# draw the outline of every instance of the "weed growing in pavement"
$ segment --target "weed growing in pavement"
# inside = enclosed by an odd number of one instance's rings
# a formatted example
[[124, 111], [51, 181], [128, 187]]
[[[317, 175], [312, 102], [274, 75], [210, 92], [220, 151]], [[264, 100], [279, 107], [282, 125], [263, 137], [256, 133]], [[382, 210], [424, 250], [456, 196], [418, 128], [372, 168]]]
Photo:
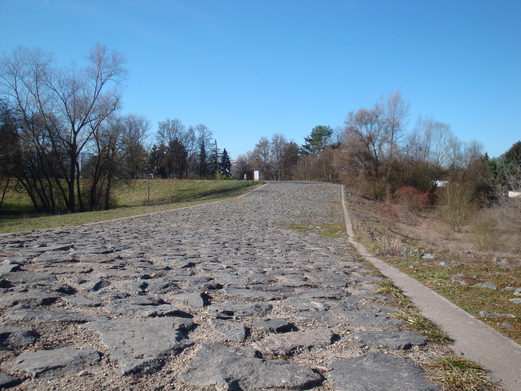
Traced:
[[453, 355], [448, 355], [436, 360], [433, 364], [429, 365], [430, 379], [444, 386], [444, 390], [451, 391], [478, 391], [493, 390], [495, 388], [485, 371], [479, 364]]
[[406, 321], [409, 326], [412, 330], [417, 332], [429, 338], [433, 342], [442, 343], [446, 343], [450, 342], [450, 339], [444, 330], [427, 318], [413, 310], [409, 308], [401, 311], [401, 312], [392, 315], [392, 316], [402, 320]]
[[410, 329], [428, 337], [433, 342], [442, 343], [446, 343], [450, 342], [448, 335], [437, 325], [429, 319], [418, 313], [412, 302], [403, 292], [400, 288], [396, 286], [393, 282], [387, 280], [380, 283], [380, 288], [375, 292], [395, 299], [401, 306], [403, 310], [391, 316], [406, 321]]
[[403, 291], [392, 282], [387, 280], [380, 284], [380, 288], [378, 289], [376, 293], [384, 295], [395, 299], [398, 303], [407, 307], [412, 305], [412, 301], [403, 293]]

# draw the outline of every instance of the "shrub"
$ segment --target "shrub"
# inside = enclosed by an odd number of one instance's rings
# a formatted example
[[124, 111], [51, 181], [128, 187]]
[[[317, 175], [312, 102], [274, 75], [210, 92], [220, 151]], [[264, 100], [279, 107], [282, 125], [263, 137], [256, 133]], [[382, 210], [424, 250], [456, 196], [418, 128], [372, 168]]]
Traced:
[[405, 206], [410, 209], [416, 210], [420, 210], [428, 208], [431, 204], [428, 193], [422, 192], [416, 188], [412, 186], [403, 186], [395, 191], [394, 197], [397, 203]]
[[472, 222], [471, 226], [471, 230], [474, 240], [478, 246], [482, 250], [496, 250], [499, 243], [498, 227], [498, 223], [496, 219], [486, 212], [481, 214]]
[[450, 182], [446, 186], [440, 189], [440, 203], [439, 207], [441, 217], [450, 227], [454, 232], [461, 232], [463, 227], [475, 208], [475, 205], [473, 197], [473, 189], [472, 189], [464, 184], [455, 182]]

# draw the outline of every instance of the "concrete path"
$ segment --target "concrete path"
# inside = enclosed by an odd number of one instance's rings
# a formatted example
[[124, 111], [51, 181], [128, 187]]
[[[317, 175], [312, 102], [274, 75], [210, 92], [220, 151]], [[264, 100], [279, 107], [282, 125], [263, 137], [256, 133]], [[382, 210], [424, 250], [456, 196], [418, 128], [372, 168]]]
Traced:
[[389, 316], [396, 311], [389, 299], [373, 294], [381, 278], [373, 275], [365, 262], [359, 262], [345, 238], [316, 234], [344, 224], [338, 184], [271, 183], [243, 198], [88, 226], [70, 227], [0, 237], [0, 389], [24, 390], [206, 390], [341, 390], [434, 391], [440, 388], [430, 383], [418, 363], [426, 362], [439, 351], [422, 336], [404, 330], [402, 321]]
[[344, 189], [342, 187], [342, 201], [346, 226], [350, 243], [356, 248], [361, 255], [379, 269], [381, 273], [392, 280], [411, 299], [424, 315], [442, 327], [454, 341], [453, 349], [462, 354], [467, 358], [476, 361], [489, 370], [496, 379], [501, 381], [501, 386], [510, 391], [521, 391], [521, 346], [498, 332], [427, 287], [402, 272], [370, 254], [365, 247], [355, 241], [352, 226], [346, 206]]

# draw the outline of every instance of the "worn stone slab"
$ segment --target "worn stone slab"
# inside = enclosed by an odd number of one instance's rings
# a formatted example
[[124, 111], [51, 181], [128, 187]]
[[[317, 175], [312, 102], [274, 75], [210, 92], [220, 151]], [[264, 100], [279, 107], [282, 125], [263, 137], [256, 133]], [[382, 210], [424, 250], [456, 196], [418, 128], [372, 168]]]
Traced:
[[495, 284], [489, 283], [477, 283], [472, 287], [476, 287], [493, 290], [497, 290], [497, 286]]
[[51, 284], [56, 281], [56, 277], [50, 273], [46, 272], [17, 271], [6, 273], [1, 277], [12, 283], [16, 284], [23, 283], [21, 284], [37, 283], [46, 285]]
[[16, 370], [25, 372], [34, 377], [51, 378], [55, 378], [78, 372], [101, 361], [101, 354], [95, 350], [79, 350], [67, 347], [53, 350], [41, 350], [36, 352], [24, 353], [17, 357], [12, 368]]
[[406, 350], [412, 348], [413, 345], [424, 346], [427, 342], [427, 337], [408, 331], [362, 331], [350, 335], [349, 339], [356, 341], [367, 346], [379, 348], [385, 348], [399, 350]]
[[389, 317], [385, 314], [380, 313], [376, 313], [375, 310], [358, 310], [360, 311], [340, 312], [339, 314], [342, 318], [346, 320], [350, 325], [358, 327], [378, 328], [385, 329], [397, 328], [404, 323], [402, 320]]
[[424, 370], [417, 365], [405, 359], [382, 353], [370, 352], [357, 357], [348, 358], [337, 360], [332, 363], [332, 370], [326, 374], [334, 389], [338, 391], [441, 391], [440, 387], [429, 382], [425, 378]]
[[173, 301], [187, 304], [193, 308], [202, 308], [210, 303], [210, 296], [203, 293], [197, 292], [189, 292], [173, 295], [168, 298]]
[[3, 372], [0, 372], [0, 390], [1, 390], [13, 387], [21, 383], [22, 379], [15, 377]]
[[11, 292], [0, 296], [0, 307], [12, 307], [16, 306], [19, 308], [24, 308], [50, 305], [57, 301], [61, 296], [58, 294], [37, 290], [31, 290], [27, 292]]
[[90, 292], [94, 292], [106, 287], [110, 286], [110, 282], [106, 279], [102, 278], [98, 278], [96, 279], [88, 280], [80, 284], [78, 287], [80, 290]]
[[149, 294], [162, 294], [181, 291], [179, 287], [175, 282], [170, 280], [166, 278], [154, 278], [152, 279], [146, 280], [147, 285], [146, 290]]
[[304, 331], [290, 332], [282, 334], [272, 334], [265, 337], [259, 341], [253, 343], [253, 347], [266, 354], [282, 356], [291, 356], [294, 352], [305, 349], [311, 349], [315, 347], [323, 347], [331, 345], [333, 341], [334, 334], [330, 331], [326, 329], [309, 329]]
[[253, 323], [253, 328], [263, 329], [271, 332], [278, 333], [284, 333], [296, 330], [296, 326], [292, 323], [288, 322], [286, 319], [279, 318], [275, 319], [266, 319], [258, 320]]
[[102, 342], [109, 350], [110, 357], [118, 362], [120, 372], [124, 375], [135, 373], [153, 373], [160, 369], [167, 357], [174, 356], [191, 344], [188, 338], [188, 333], [194, 326], [193, 322], [189, 319], [173, 317], [155, 318], [119, 319], [88, 323], [86, 327], [100, 334]]
[[126, 298], [112, 300], [102, 308], [107, 314], [114, 315], [118, 315], [130, 317], [146, 317], [171, 316], [190, 317], [190, 315], [174, 306], [165, 302], [161, 299], [157, 297], [147, 296], [134, 296]]
[[208, 313], [220, 318], [224, 318], [257, 317], [261, 317], [267, 315], [273, 308], [271, 304], [260, 302], [241, 303], [237, 302], [223, 302], [210, 305], [208, 308]]
[[483, 310], [479, 312], [480, 317], [499, 318], [508, 318], [515, 319], [516, 317], [515, 315], [507, 313], [500, 313], [485, 311]]
[[342, 298], [344, 296], [348, 295], [348, 292], [340, 289], [326, 288], [313, 288], [302, 291], [301, 297], [310, 298], [338, 299]]
[[98, 300], [96, 300], [80, 296], [68, 296], [61, 298], [61, 300], [69, 304], [70, 304], [83, 307], [97, 307], [101, 306], [102, 303]]
[[43, 322], [69, 322], [82, 323], [93, 320], [91, 316], [72, 312], [66, 312], [42, 309], [37, 308], [35, 309], [19, 309], [7, 311], [4, 316], [9, 319], [22, 321]]
[[117, 291], [126, 292], [135, 295], [143, 294], [147, 288], [148, 284], [146, 280], [136, 280], [131, 279], [125, 280], [117, 281], [113, 283], [114, 289], [119, 290]]
[[318, 300], [314, 300], [306, 298], [296, 297], [298, 296], [293, 296], [288, 298], [283, 302], [283, 306], [288, 309], [292, 310], [301, 311], [315, 311], [327, 309], [327, 306], [322, 302]]
[[215, 389], [252, 391], [257, 390], [303, 390], [319, 384], [323, 380], [320, 375], [304, 365], [291, 364], [281, 361], [272, 361], [256, 358], [253, 352], [245, 349], [232, 349], [220, 344], [203, 344], [192, 360], [179, 375], [179, 380], [193, 387], [215, 387]]
[[38, 339], [39, 335], [35, 330], [29, 329], [2, 327], [0, 330], [0, 346], [9, 349], [22, 349], [27, 347], [35, 343]]
[[208, 322], [211, 327], [220, 334], [224, 336], [227, 340], [235, 342], [242, 342], [246, 339], [247, 329], [243, 324], [227, 320], [217, 319], [209, 319]]
[[252, 289], [230, 288], [225, 288], [224, 291], [225, 295], [230, 296], [236, 297], [247, 298], [257, 300], [262, 300], [269, 301], [279, 299], [281, 298], [281, 296], [259, 290]]
[[10, 273], [15, 271], [19, 271], [21, 266], [15, 263], [3, 263], [1, 264], [0, 265], [0, 275], [7, 274], [5, 273]]

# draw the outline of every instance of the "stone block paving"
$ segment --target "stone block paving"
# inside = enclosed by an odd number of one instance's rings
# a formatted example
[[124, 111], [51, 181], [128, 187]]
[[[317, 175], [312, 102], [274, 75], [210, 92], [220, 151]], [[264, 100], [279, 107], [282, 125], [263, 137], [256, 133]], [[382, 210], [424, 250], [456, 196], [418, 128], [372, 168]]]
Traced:
[[401, 321], [390, 316], [395, 310], [389, 300], [374, 293], [378, 280], [366, 264], [357, 260], [345, 239], [315, 234], [313, 227], [342, 222], [339, 187], [332, 184], [300, 183], [272, 183], [240, 199], [96, 225], [72, 227], [0, 237], [0, 389], [31, 390], [366, 390], [434, 391], [440, 389], [426, 380], [424, 370], [415, 362], [431, 348], [422, 337], [405, 330]]

